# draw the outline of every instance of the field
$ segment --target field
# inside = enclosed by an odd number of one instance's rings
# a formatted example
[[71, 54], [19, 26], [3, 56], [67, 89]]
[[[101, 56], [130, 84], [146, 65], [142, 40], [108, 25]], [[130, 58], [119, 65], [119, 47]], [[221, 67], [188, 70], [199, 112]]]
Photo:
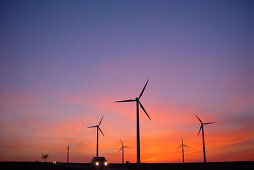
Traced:
[[[254, 161], [244, 161], [242, 162], [210, 162], [205, 164], [201, 163], [187, 163], [183, 164], [177, 163], [146, 163], [138, 165], [136, 164], [109, 164], [109, 169], [115, 170], [134, 169], [155, 170], [165, 169], [176, 170], [199, 170], [203, 169], [212, 170], [239, 170], [248, 169], [253, 170], [254, 168]], [[62, 163], [51, 164], [53, 163], [31, 162], [0, 162], [0, 169], [3, 170], [19, 170], [23, 169], [30, 170], [66, 170], [91, 169], [88, 163], [72, 163], [68, 164]]]

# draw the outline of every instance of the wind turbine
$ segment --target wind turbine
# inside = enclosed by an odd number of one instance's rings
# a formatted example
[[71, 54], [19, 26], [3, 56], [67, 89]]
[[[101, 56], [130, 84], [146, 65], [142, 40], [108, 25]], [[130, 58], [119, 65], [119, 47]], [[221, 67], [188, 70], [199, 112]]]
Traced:
[[69, 161], [69, 147], [70, 149], [69, 145], [69, 141], [68, 139], [67, 152], [67, 164]]
[[103, 137], [104, 135], [102, 131], [99, 126], [100, 126], [101, 123], [104, 116], [103, 115], [98, 125], [88, 127], [88, 128], [92, 128], [96, 127], [97, 129], [97, 142], [96, 153], [96, 157], [98, 157], [98, 138], [99, 134], [98, 136], [98, 130], [102, 133]]
[[45, 160], [47, 163], [47, 159], [49, 155], [47, 154], [42, 154], [42, 159], [46, 159]]
[[204, 125], [206, 125], [211, 124], [216, 122], [212, 122], [204, 123], [202, 122], [197, 115], [195, 115], [200, 122], [201, 124], [198, 134], [199, 135], [201, 130], [202, 130], [202, 134], [203, 144], [203, 149], [204, 163], [206, 163], [206, 158], [205, 147], [204, 132]]
[[122, 149], [122, 164], [124, 164], [124, 148], [131, 148], [127, 146], [124, 146], [122, 141], [120, 140], [122, 146], [120, 150], [119, 149], [119, 153]]
[[184, 164], [184, 147], [189, 147], [183, 144], [183, 139], [181, 137], [182, 141], [182, 143], [178, 148], [177, 146], [177, 150], [179, 147], [182, 147], [182, 152], [183, 162]]
[[141, 96], [142, 96], [145, 89], [149, 80], [150, 79], [148, 79], [144, 87], [139, 96], [139, 97], [134, 98], [136, 99], [124, 100], [120, 101], [116, 101], [116, 103], [119, 102], [136, 102], [137, 110], [137, 163], [140, 163], [140, 137], [139, 122], [139, 106], [141, 107], [149, 119], [151, 120], [151, 119], [146, 111], [140, 101]]

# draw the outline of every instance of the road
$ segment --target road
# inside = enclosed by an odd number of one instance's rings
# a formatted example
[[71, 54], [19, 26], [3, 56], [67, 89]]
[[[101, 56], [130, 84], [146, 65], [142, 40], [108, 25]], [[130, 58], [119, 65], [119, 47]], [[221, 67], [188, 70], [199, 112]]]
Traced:
[[[56, 166], [61, 167], [64, 169], [80, 169], [85, 170], [83, 169], [91, 170], [91, 167], [87, 164], [81, 164], [83, 165], [77, 164], [69, 164], [61, 163], [57, 163]], [[129, 170], [131, 169], [117, 168], [110, 168], [109, 166], [108, 170]], [[134, 169], [133, 169], [131, 170], [136, 170]]]
[[[203, 163], [184, 163], [186, 164], [178, 163], [148, 163], [138, 164], [140, 165], [129, 163], [131, 164], [110, 164], [109, 166], [109, 170], [133, 170], [137, 169], [148, 170], [169, 170], [167, 169], [176, 170], [243, 170], [247, 169], [250, 170], [254, 169], [254, 161], [244, 161], [240, 162], [210, 162], [205, 164]], [[87, 163], [72, 163], [68, 164], [64, 163], [60, 163], [52, 164], [54, 163], [32, 162], [0, 162], [0, 170], [18, 170], [22, 169], [31, 170], [69, 170], [90, 169], [89, 164]]]

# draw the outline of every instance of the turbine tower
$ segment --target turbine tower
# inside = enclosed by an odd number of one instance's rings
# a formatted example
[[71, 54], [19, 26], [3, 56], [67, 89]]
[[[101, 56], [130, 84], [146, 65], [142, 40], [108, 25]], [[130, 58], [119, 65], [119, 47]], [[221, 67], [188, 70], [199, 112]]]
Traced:
[[127, 146], [124, 146], [122, 141], [120, 140], [122, 146], [120, 150], [119, 149], [119, 153], [122, 149], [122, 164], [124, 164], [124, 148], [131, 148]]
[[151, 119], [143, 106], [140, 101], [141, 96], [142, 96], [145, 89], [149, 80], [150, 79], [148, 79], [144, 87], [139, 96], [139, 97], [134, 98], [136, 99], [124, 100], [120, 101], [116, 101], [116, 103], [119, 102], [136, 102], [137, 112], [137, 163], [140, 163], [140, 136], [139, 121], [139, 106], [141, 107], [149, 119], [151, 120]]
[[195, 115], [200, 122], [201, 124], [198, 134], [199, 135], [201, 130], [202, 130], [202, 134], [203, 144], [203, 149], [204, 163], [206, 163], [206, 156], [205, 147], [204, 132], [204, 125], [206, 125], [211, 124], [216, 122], [212, 122], [204, 123], [202, 122], [197, 115]]
[[179, 147], [182, 147], [182, 152], [183, 164], [184, 162], [184, 147], [189, 147], [183, 144], [183, 139], [181, 137], [182, 141], [182, 143], [178, 148], [177, 146], [177, 150]]
[[69, 147], [70, 149], [69, 145], [69, 141], [68, 139], [67, 152], [67, 164], [69, 161]]
[[103, 137], [104, 135], [101, 129], [100, 130], [100, 125], [104, 116], [103, 115], [98, 125], [88, 127], [88, 128], [92, 128], [96, 127], [97, 129], [97, 143], [96, 147], [97, 145], [96, 150], [96, 157], [98, 157], [98, 139], [99, 135], [98, 134], [98, 130], [102, 133]]

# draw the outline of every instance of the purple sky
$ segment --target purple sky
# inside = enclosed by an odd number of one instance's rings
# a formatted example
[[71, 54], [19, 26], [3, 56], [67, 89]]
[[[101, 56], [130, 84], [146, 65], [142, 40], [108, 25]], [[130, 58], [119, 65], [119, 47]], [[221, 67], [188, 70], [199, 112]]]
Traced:
[[[0, 5], [0, 146], [0, 160], [32, 160], [42, 152], [57, 153], [54, 149], [45, 147], [36, 153], [28, 152], [27, 157], [21, 158], [12, 153], [14, 149], [18, 154], [27, 149], [23, 146], [7, 145], [14, 139], [25, 144], [32, 142], [36, 143], [38, 137], [45, 136], [45, 140], [56, 136], [62, 139], [54, 139], [55, 145], [60, 140], [70, 138], [88, 140], [96, 136], [94, 131], [85, 129], [87, 125], [92, 125], [100, 119], [101, 115], [105, 115], [105, 125], [108, 120], [108, 127], [122, 125], [121, 130], [129, 134], [126, 138], [135, 141], [135, 127], [130, 128], [135, 121], [135, 107], [131, 105], [115, 105], [114, 100], [133, 98], [139, 94], [146, 80], [151, 78], [143, 102], [155, 123], [146, 121], [145, 116], [141, 126], [154, 129], [153, 134], [159, 133], [161, 137], [166, 134], [160, 127], [165, 127], [169, 130], [195, 135], [198, 130], [198, 123], [193, 117], [194, 113], [221, 123], [210, 127], [211, 133], [223, 136], [221, 129], [244, 133], [246, 138], [243, 142], [254, 141], [254, 134], [249, 130], [253, 127], [254, 113], [254, 19], [254, 2], [245, 0], [183, 1], [179, 0], [173, 1], [63, 1], [15, 1], [1, 0]], [[83, 120], [77, 133], [71, 131], [65, 135], [65, 131], [48, 132], [55, 128], [63, 129], [62, 124], [66, 124], [74, 128], [78, 120]], [[240, 141], [224, 154], [245, 153], [254, 149], [254, 144], [247, 149], [240, 148]], [[118, 141], [126, 136], [109, 129], [114, 135], [105, 139], [105, 143], [114, 140]], [[214, 151], [223, 145], [218, 143], [213, 149], [212, 161], [219, 161], [223, 155]], [[119, 160], [110, 154], [111, 145], [104, 145], [105, 152], [111, 156], [114, 162]], [[243, 156], [232, 160], [250, 160]], [[173, 157], [162, 161], [178, 161]], [[79, 153], [90, 158], [91, 153]], [[199, 161], [198, 156], [193, 156], [192, 161]], [[158, 161], [159, 159], [148, 159], [144, 161]], [[175, 136], [171, 141], [178, 140], [179, 136]], [[130, 159], [135, 158], [134, 149]], [[27, 141], [24, 137], [34, 137]], [[73, 161], [83, 161], [77, 157]], [[191, 125], [194, 131], [188, 130]], [[90, 151], [94, 152], [94, 144]], [[165, 116], [170, 122], [165, 122]], [[60, 155], [55, 158], [63, 159]], [[190, 141], [194, 141], [190, 136]]]

